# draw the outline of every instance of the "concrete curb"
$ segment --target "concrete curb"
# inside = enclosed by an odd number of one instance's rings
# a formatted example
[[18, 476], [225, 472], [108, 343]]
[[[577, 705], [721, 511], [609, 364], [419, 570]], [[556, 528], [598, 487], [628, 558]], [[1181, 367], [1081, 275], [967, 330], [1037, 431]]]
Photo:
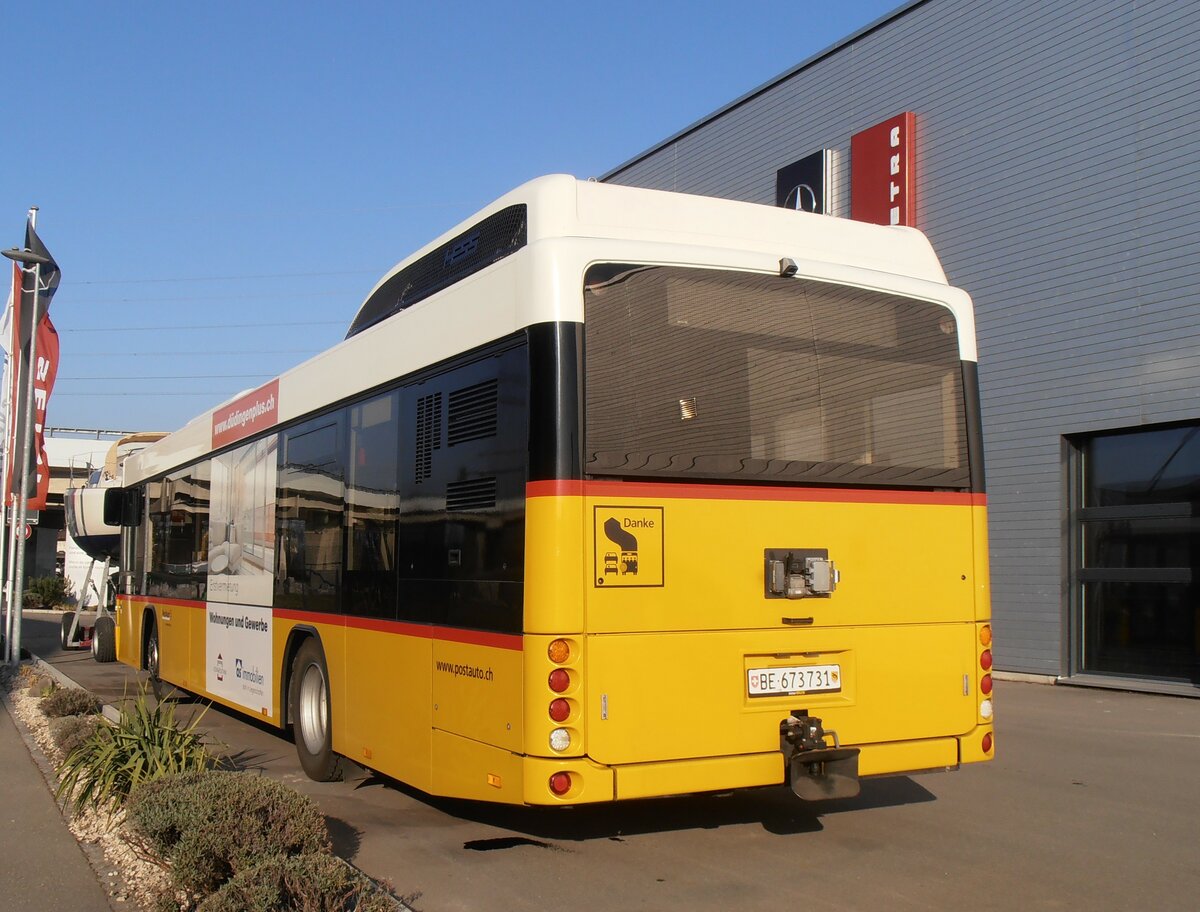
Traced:
[[[52, 678], [59, 686], [80, 689], [84, 689], [72, 679], [52, 665], [46, 662], [39, 657], [31, 654], [32, 658], [28, 661], [41, 672]], [[116, 708], [107, 703], [102, 703], [101, 712], [106, 720], [114, 724], [120, 722], [120, 713]]]

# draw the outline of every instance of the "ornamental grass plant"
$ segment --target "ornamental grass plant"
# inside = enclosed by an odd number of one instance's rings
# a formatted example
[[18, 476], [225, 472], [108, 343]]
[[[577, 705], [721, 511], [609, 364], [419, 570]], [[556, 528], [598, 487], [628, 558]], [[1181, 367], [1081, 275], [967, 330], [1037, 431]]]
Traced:
[[203, 713], [182, 729], [175, 721], [173, 704], [152, 702], [142, 685], [135, 699], [121, 704], [119, 723], [101, 724], [68, 755], [58, 770], [60, 779], [55, 795], [77, 811], [91, 805], [112, 810], [123, 806], [133, 789], [144, 782], [169, 774], [202, 770], [212, 764], [212, 758], [196, 729]]

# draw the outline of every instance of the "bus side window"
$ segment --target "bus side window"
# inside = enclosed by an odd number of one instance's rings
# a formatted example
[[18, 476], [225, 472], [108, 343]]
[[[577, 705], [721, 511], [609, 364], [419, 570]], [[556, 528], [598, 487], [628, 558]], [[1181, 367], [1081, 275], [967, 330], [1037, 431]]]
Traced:
[[338, 597], [342, 574], [343, 529], [345, 477], [342, 439], [343, 411], [338, 411], [285, 431], [282, 436], [276, 509], [279, 540], [275, 586], [277, 606], [333, 613], [339, 610]]
[[347, 539], [343, 607], [346, 613], [395, 620], [397, 609], [397, 541], [399, 517], [399, 428], [400, 392], [392, 391], [351, 407], [349, 422], [349, 458], [347, 462]]

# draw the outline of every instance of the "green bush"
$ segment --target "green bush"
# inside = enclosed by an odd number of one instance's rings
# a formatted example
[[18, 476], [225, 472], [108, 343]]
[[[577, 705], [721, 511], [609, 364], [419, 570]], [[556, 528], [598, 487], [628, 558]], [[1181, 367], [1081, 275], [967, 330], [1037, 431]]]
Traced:
[[151, 708], [144, 686], [135, 699], [122, 705], [119, 723], [98, 725], [92, 735], [67, 757], [59, 769], [60, 781], [55, 797], [64, 799], [77, 810], [92, 804], [107, 807], [124, 805], [132, 790], [142, 783], [169, 774], [202, 770], [210, 764], [210, 755], [195, 730], [200, 717], [181, 730], [174, 721], [174, 704], [157, 703]]
[[72, 715], [66, 717], [51, 719], [49, 723], [49, 732], [63, 759], [69, 757], [79, 746], [92, 737], [101, 721], [96, 715]]
[[216, 892], [200, 903], [197, 912], [331, 912], [395, 912], [400, 907], [386, 891], [342, 860], [332, 855], [308, 853], [295, 856], [273, 856], [236, 875]]
[[72, 587], [71, 581], [64, 577], [55, 575], [33, 578], [27, 582], [24, 589], [22, 602], [25, 608], [52, 608], [69, 604], [71, 595]]
[[311, 800], [279, 782], [249, 773], [211, 770], [205, 772], [164, 778], [144, 785], [135, 792], [127, 806], [127, 818], [147, 849], [169, 865], [175, 889], [189, 896], [204, 898], [235, 875], [247, 870], [263, 858], [276, 855], [288, 856], [331, 851], [323, 816]]
[[101, 705], [100, 701], [96, 696], [85, 690], [73, 687], [59, 688], [44, 698], [41, 703], [41, 709], [44, 715], [50, 718], [61, 718], [66, 716], [91, 715], [99, 712]]

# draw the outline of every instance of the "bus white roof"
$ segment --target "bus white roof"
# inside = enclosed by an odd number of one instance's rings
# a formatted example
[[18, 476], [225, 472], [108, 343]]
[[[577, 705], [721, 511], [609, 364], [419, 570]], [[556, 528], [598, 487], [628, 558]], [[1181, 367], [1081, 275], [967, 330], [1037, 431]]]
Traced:
[[691, 245], [730, 249], [777, 250], [779, 255], [857, 267], [944, 284], [947, 279], [928, 240], [917, 230], [905, 227], [887, 227], [753, 203], [580, 180], [568, 175], [548, 175], [525, 183], [398, 263], [372, 288], [372, 294], [392, 276], [488, 216], [515, 204], [526, 203], [529, 212], [528, 243], [546, 239], [572, 237], [607, 238]]

